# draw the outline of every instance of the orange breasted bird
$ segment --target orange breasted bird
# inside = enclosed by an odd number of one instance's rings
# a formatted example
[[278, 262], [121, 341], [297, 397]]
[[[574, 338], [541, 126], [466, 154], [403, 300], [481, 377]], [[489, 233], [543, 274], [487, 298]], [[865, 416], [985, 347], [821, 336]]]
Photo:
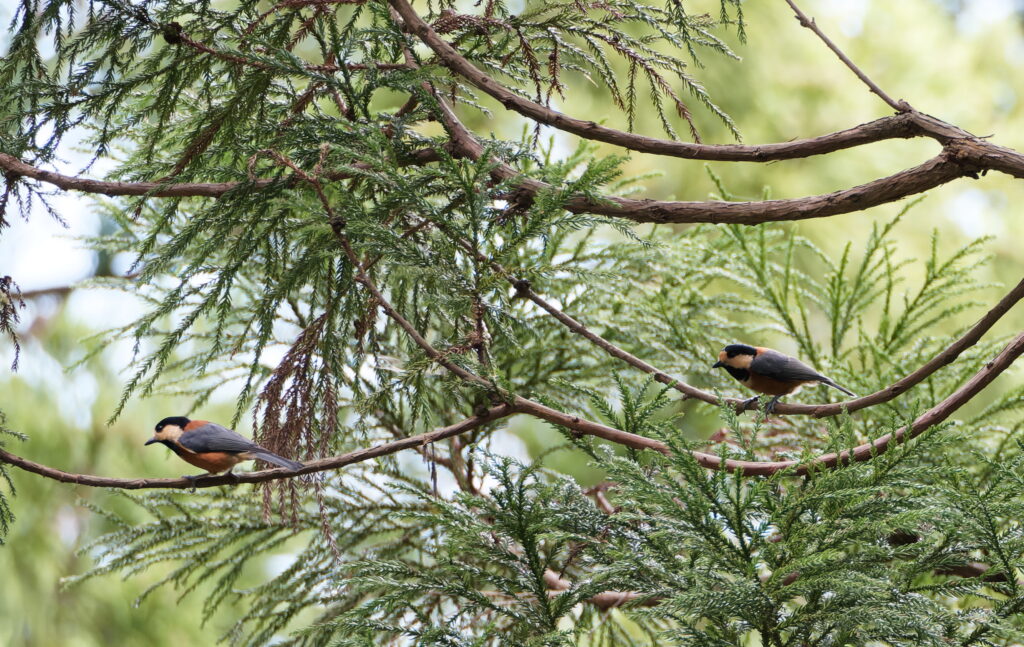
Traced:
[[[797, 359], [771, 349], [740, 344], [732, 344], [725, 347], [719, 354], [719, 359], [711, 368], [725, 368], [730, 375], [747, 387], [759, 393], [774, 396], [766, 405], [765, 412], [770, 413], [781, 397], [794, 393], [807, 383], [823, 383], [851, 396], [856, 395]], [[758, 400], [756, 396], [743, 403], [744, 407]]]
[[156, 425], [154, 436], [144, 444], [162, 443], [186, 462], [206, 470], [208, 474], [188, 476], [183, 477], [192, 480], [226, 471], [230, 474], [234, 466], [243, 461], [258, 459], [295, 471], [303, 467], [302, 463], [286, 459], [263, 448], [237, 433], [218, 424], [200, 420], [190, 420], [185, 416], [166, 417]]

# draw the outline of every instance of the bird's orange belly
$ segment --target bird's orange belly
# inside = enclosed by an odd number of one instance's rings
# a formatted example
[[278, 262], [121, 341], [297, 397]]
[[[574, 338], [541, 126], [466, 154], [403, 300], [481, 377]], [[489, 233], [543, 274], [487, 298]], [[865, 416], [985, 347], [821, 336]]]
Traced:
[[241, 455], [222, 452], [209, 452], [200, 454], [184, 453], [180, 457], [187, 462], [195, 466], [206, 470], [211, 473], [217, 473], [225, 471], [233, 467], [244, 459], [239, 456]]
[[744, 384], [749, 388], [760, 393], [775, 396], [787, 395], [797, 390], [804, 383], [796, 381], [782, 381], [752, 373]]

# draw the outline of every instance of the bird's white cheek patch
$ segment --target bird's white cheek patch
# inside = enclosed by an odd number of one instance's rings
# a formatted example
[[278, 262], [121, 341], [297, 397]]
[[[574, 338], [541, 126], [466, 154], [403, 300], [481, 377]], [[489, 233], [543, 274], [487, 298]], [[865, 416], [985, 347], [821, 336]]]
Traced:
[[179, 439], [183, 432], [181, 428], [175, 425], [168, 425], [154, 434], [154, 438], [161, 441], [167, 440], [176, 441]]
[[745, 355], [738, 355], [732, 358], [727, 359], [726, 363], [736, 368], [745, 369], [749, 369], [750, 366], [755, 356], [743, 354]]

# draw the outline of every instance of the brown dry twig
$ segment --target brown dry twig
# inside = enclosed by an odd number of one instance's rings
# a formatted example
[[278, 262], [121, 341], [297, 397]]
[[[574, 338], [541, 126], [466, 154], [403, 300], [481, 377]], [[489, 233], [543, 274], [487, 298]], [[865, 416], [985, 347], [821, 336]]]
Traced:
[[870, 91], [880, 97], [885, 103], [898, 112], [907, 112], [913, 110], [912, 106], [904, 100], [895, 101], [875, 83], [818, 27], [814, 19], [807, 16], [796, 4], [793, 0], [785, 0], [794, 12], [800, 25], [813, 31], [845, 65], [868, 87]]
[[464, 433], [509, 416], [516, 412], [513, 406], [502, 404], [483, 411], [476, 415], [454, 424], [429, 432], [357, 450], [336, 456], [307, 462], [301, 469], [294, 472], [279, 468], [261, 471], [207, 477], [196, 480], [183, 478], [175, 479], [135, 479], [109, 478], [91, 475], [71, 473], [34, 462], [0, 448], [0, 461], [34, 474], [62, 482], [93, 487], [104, 487], [122, 489], [144, 489], [161, 488], [182, 489], [201, 488], [248, 483], [259, 483], [337, 469], [364, 461], [431, 444], [440, 440]]

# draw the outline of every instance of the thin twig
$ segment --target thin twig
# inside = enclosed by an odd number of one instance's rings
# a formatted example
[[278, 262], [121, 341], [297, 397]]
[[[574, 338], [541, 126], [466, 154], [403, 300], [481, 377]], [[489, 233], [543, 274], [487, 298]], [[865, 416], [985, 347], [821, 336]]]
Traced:
[[[0, 152], [0, 169], [7, 171], [9, 182], [21, 177], [32, 179], [54, 185], [62, 189], [111, 196], [192, 197], [207, 197], [218, 198], [231, 191], [243, 187], [259, 190], [278, 182], [297, 183], [297, 178], [259, 178], [244, 182], [190, 183], [143, 182], [110, 182], [65, 175], [32, 166], [8, 154]], [[441, 155], [431, 148], [416, 150], [407, 157], [396, 161], [397, 166], [420, 165], [440, 161]], [[357, 174], [345, 171], [332, 171], [324, 174], [325, 179], [339, 181], [355, 178]], [[372, 170], [372, 165], [362, 162], [355, 162], [350, 165], [353, 169]]]
[[516, 413], [513, 406], [501, 404], [457, 423], [429, 432], [331, 457], [308, 462], [300, 469], [293, 472], [282, 468], [238, 474], [206, 477], [195, 480], [183, 478], [177, 479], [131, 479], [111, 478], [67, 472], [31, 461], [0, 448], [0, 462], [9, 464], [31, 473], [62, 482], [95, 487], [105, 487], [123, 489], [143, 489], [160, 488], [187, 489], [262, 482], [291, 478], [317, 472], [332, 470], [368, 460], [427, 445], [443, 439], [467, 432]]
[[909, 112], [915, 110], [906, 100], [895, 101], [865, 74], [816, 24], [815, 20], [806, 16], [793, 0], [785, 0], [795, 14], [800, 25], [813, 31], [845, 65], [874, 93], [897, 112]]

